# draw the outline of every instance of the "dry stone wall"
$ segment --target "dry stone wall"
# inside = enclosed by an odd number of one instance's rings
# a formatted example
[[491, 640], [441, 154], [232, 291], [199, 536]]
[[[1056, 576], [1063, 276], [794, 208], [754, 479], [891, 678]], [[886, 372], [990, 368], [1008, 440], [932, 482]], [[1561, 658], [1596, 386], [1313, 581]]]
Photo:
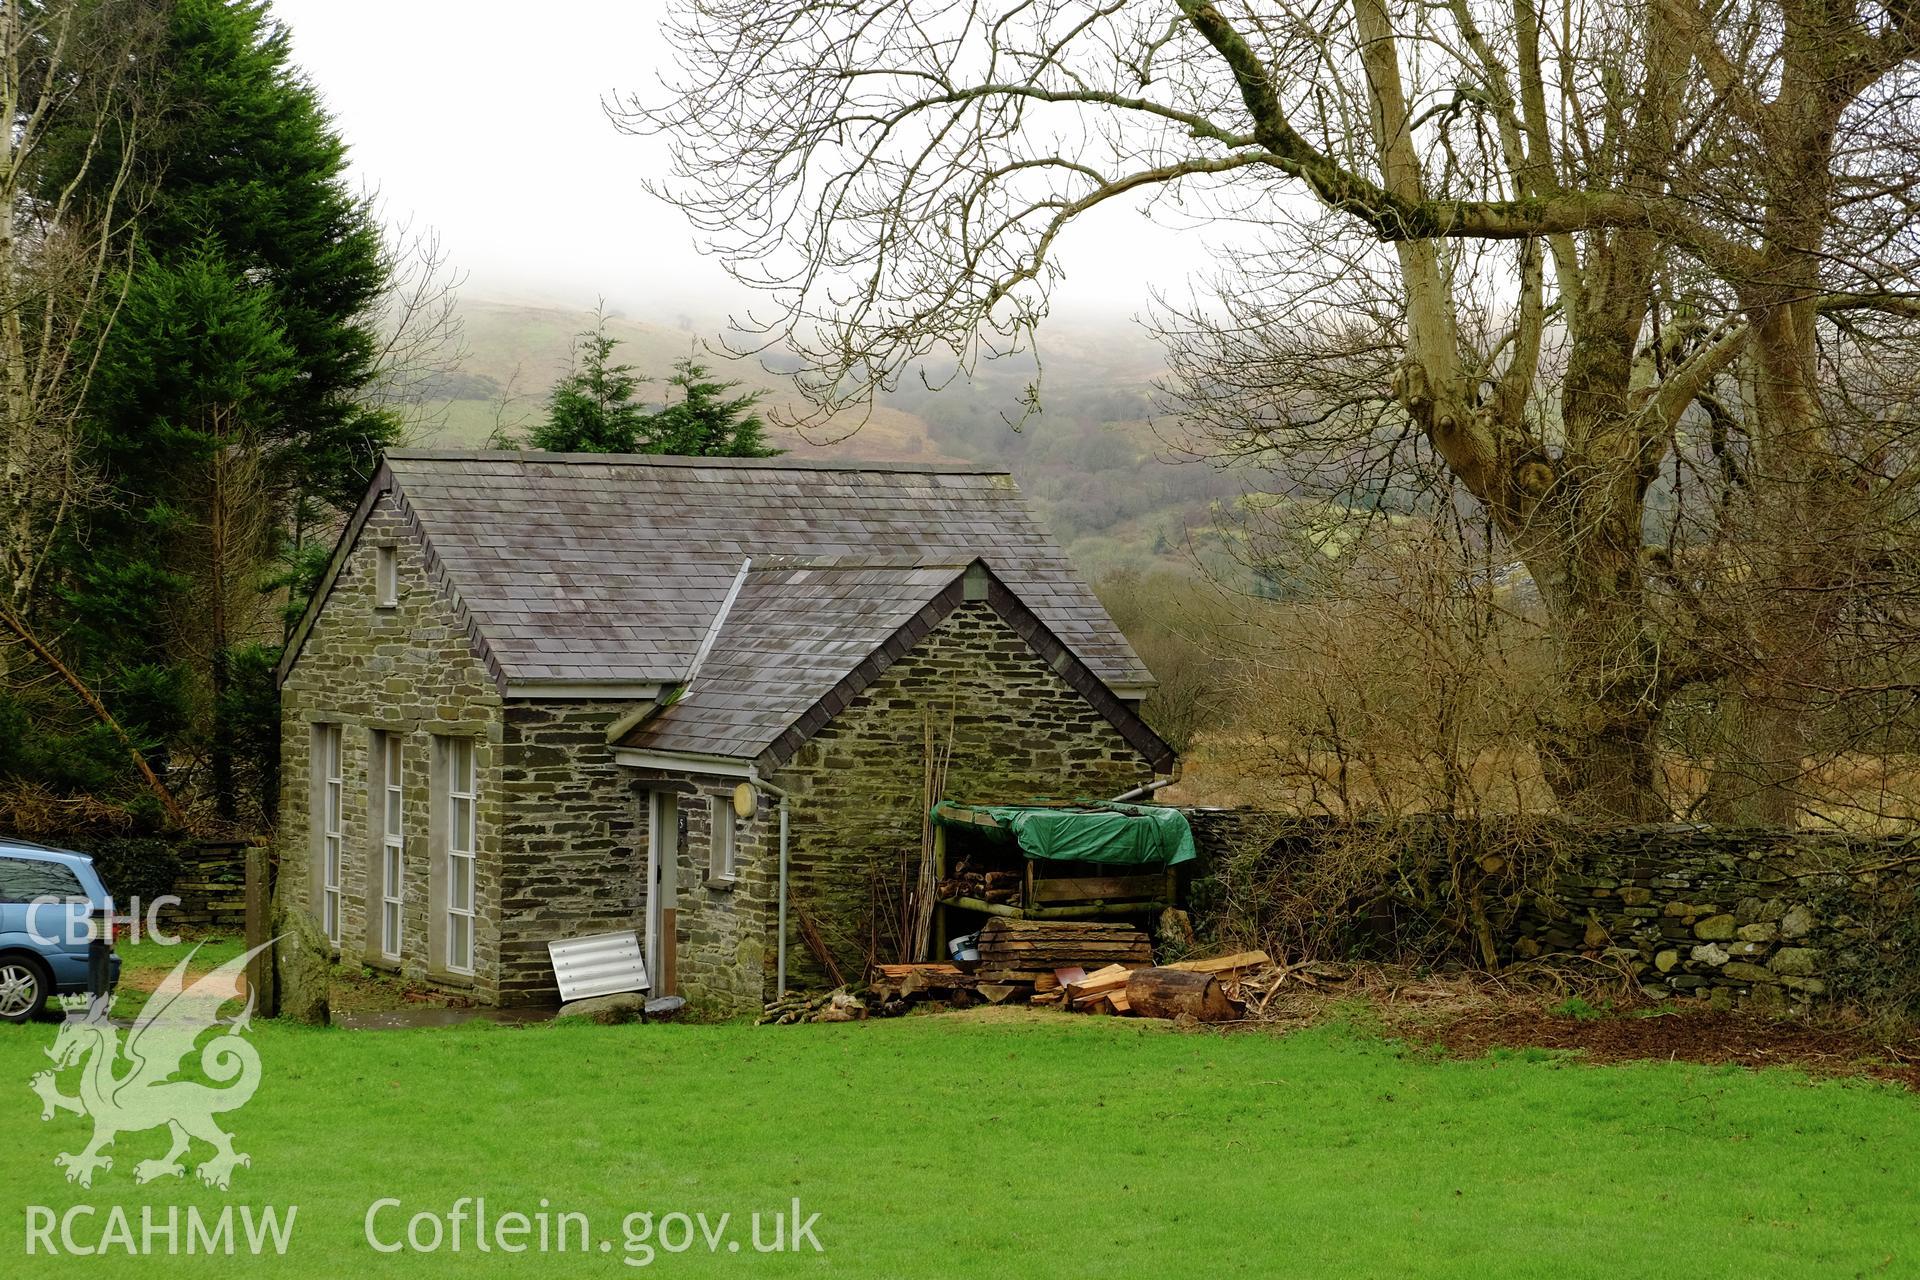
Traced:
[[[1494, 875], [1484, 882], [1488, 899], [1511, 904], [1494, 919], [1502, 960], [1579, 955], [1630, 971], [1651, 996], [1803, 1014], [1841, 1005], [1920, 1016], [1920, 861], [1910, 837], [1863, 837], [1827, 832], [1722, 829], [1696, 824], [1598, 827], [1540, 823], [1526, 830], [1504, 820], [1477, 824], [1430, 819], [1367, 826], [1367, 838], [1397, 840], [1404, 865], [1433, 861], [1433, 850], [1445, 842], [1455, 851], [1513, 850], [1517, 838], [1538, 840], [1543, 870], [1522, 884]], [[1261, 904], [1240, 893], [1222, 915], [1205, 911], [1231, 867], [1260, 863], [1264, 878], [1242, 876], [1241, 883], [1283, 884], [1308, 878], [1308, 863], [1356, 829], [1343, 824], [1243, 809], [1188, 809], [1203, 858], [1193, 888], [1204, 922], [1216, 931], [1259, 936]], [[1368, 906], [1358, 894], [1348, 941], [1356, 951], [1381, 954], [1408, 932], [1406, 919], [1367, 920]]]
[[1547, 892], [1538, 895], [1514, 925], [1512, 944], [1516, 956], [1593, 951], [1629, 967], [1650, 994], [1798, 1012], [1837, 1002], [1880, 1008], [1913, 1006], [1920, 956], [1911, 955], [1917, 867], [1904, 839], [1851, 839], [1837, 835], [1674, 826], [1597, 831], [1576, 844]]
[[242, 934], [245, 926], [245, 865], [247, 845], [237, 843], [209, 843], [188, 848], [181, 853], [180, 870], [170, 892], [181, 900], [171, 913], [162, 914], [162, 927], [169, 927], [176, 922], [183, 928], [200, 933]]

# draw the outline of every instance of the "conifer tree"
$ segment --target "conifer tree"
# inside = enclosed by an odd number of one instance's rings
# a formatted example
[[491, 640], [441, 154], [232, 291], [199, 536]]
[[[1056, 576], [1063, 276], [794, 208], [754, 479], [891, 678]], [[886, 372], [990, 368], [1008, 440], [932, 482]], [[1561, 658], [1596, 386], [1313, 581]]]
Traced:
[[142, 212], [129, 222], [123, 310], [99, 343], [97, 371], [83, 410], [85, 447], [98, 476], [99, 498], [69, 522], [61, 592], [70, 651], [164, 761], [167, 746], [206, 746], [218, 808], [231, 817], [239, 805], [231, 767], [234, 729], [219, 708], [260, 702], [230, 696], [234, 649], [279, 638], [278, 617], [262, 586], [301, 514], [347, 509], [358, 499], [381, 451], [399, 435], [394, 416], [375, 406], [381, 341], [374, 316], [390, 274], [381, 231], [368, 202], [347, 183], [345, 146], [312, 87], [291, 61], [288, 35], [261, 0], [173, 0], [151, 69], [155, 108], [143, 144], [127, 166]]
[[613, 355], [620, 342], [608, 333], [605, 311], [597, 311], [593, 328], [582, 331], [575, 339], [573, 367], [550, 391], [546, 419], [529, 432], [528, 443], [536, 449], [553, 452], [631, 453], [638, 450], [646, 416], [635, 395], [644, 380], [635, 374], [633, 365], [613, 363]]
[[727, 394], [742, 384], [736, 381], [715, 381], [708, 367], [688, 357], [677, 362], [667, 383], [681, 395], [648, 418], [643, 443], [644, 452], [679, 455], [746, 458], [778, 456], [782, 451], [765, 444], [765, 422], [754, 410], [766, 393], [758, 390], [731, 397]]

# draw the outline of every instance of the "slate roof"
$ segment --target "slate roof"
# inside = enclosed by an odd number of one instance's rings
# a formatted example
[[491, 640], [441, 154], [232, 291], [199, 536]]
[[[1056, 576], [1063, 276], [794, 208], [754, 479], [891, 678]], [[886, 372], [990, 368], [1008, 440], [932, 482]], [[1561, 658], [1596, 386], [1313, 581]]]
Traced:
[[966, 571], [965, 566], [895, 567], [857, 563], [752, 569], [690, 686], [676, 702], [638, 728], [621, 745], [648, 750], [755, 758]]
[[[1005, 473], [971, 468], [782, 459], [746, 460], [583, 454], [398, 451], [388, 454], [336, 555], [334, 574], [377, 495], [387, 490], [419, 529], [435, 574], [467, 620], [469, 632], [500, 685], [672, 682], [683, 678], [744, 557], [876, 558], [900, 567], [958, 565], [980, 557], [1101, 682], [1122, 688], [1149, 686], [1153, 679]], [[330, 575], [290, 645], [280, 673], [289, 670], [331, 584]]]

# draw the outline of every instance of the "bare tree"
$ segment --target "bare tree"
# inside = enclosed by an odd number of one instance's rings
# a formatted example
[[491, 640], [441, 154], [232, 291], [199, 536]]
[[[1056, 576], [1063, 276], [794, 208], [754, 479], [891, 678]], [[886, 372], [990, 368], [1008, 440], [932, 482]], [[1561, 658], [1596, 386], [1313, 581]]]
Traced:
[[401, 422], [402, 438], [410, 441], [434, 433], [444, 424], [443, 385], [469, 355], [458, 301], [467, 274], [455, 267], [437, 229], [416, 227], [410, 219], [388, 223], [383, 236], [386, 280], [374, 321], [382, 343], [376, 358], [377, 375], [367, 398], [370, 405], [394, 413]]
[[27, 613], [56, 531], [87, 493], [87, 473], [75, 430], [99, 337], [116, 310], [114, 269], [129, 240], [122, 232], [134, 203], [128, 184], [147, 115], [142, 98], [143, 50], [156, 32], [154, 9], [135, 0], [47, 0], [41, 3], [0, 0], [0, 104], [9, 126], [0, 144], [0, 339], [0, 564], [8, 604]]
[[[1729, 767], [1724, 816], [1777, 821], [1792, 808], [1785, 780], [1801, 770], [1807, 701], [1792, 691], [1819, 682], [1835, 612], [1809, 604], [1855, 576], [1861, 468], [1837, 422], [1820, 344], [1855, 316], [1898, 325], [1913, 311], [1914, 56], [1920, 13], [1904, 3], [1305, 0], [678, 0], [669, 33], [684, 56], [665, 100], [613, 103], [616, 123], [673, 136], [676, 179], [663, 185], [737, 275], [776, 302], [752, 331], [810, 359], [804, 387], [823, 411], [871, 396], [932, 355], [966, 360], [1025, 343], [1045, 313], [1056, 242], [1087, 211], [1144, 194], [1248, 226], [1252, 247], [1225, 264], [1210, 301], [1164, 319], [1174, 341], [1176, 406], [1195, 422], [1298, 476], [1411, 491], [1435, 476], [1468, 496], [1536, 582], [1552, 627], [1561, 695], [1537, 735], [1550, 783], [1568, 808], [1633, 818], [1661, 814], [1655, 743], [1663, 707], [1685, 687], [1711, 681], [1745, 706], [1722, 746]], [[1712, 568], [1658, 536], [1647, 495], [1673, 459], [1716, 452], [1739, 472], [1715, 505]], [[1773, 607], [1703, 614], [1700, 601], [1741, 560], [1775, 591]]]

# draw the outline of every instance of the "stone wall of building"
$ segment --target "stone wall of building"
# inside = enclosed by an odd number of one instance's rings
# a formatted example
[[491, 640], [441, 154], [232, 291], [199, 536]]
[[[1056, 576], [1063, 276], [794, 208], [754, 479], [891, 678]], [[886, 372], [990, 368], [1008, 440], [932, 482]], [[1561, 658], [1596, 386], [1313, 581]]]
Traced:
[[[903, 869], [910, 874], [920, 858], [926, 725], [931, 716], [936, 741], [944, 738], [950, 713], [953, 744], [945, 795], [978, 802], [1016, 802], [1034, 799], [1106, 799], [1152, 780], [1151, 765], [986, 603], [963, 604], [845, 708], [770, 779], [791, 792], [790, 901], [809, 916], [845, 974], [856, 976], [875, 932], [885, 934], [888, 910], [875, 926], [875, 891], [897, 895]], [[789, 970], [795, 982], [819, 984], [829, 977], [800, 939], [797, 918], [789, 920]]]
[[[546, 944], [556, 938], [645, 925], [648, 788], [673, 790], [686, 824], [677, 854], [675, 950], [679, 992], [720, 1013], [756, 1009], [775, 983], [778, 806], [735, 823], [735, 874], [718, 878], [711, 873], [713, 797], [728, 797], [738, 779], [631, 771], [615, 764], [605, 731], [632, 703], [503, 700], [477, 653], [464, 620], [432, 577], [421, 542], [404, 514], [384, 497], [374, 509], [284, 685], [279, 875], [291, 897], [320, 916], [312, 747], [316, 723], [343, 726], [343, 878], [341, 956], [505, 1004], [544, 1003], [556, 998]], [[801, 916], [813, 923], [849, 977], [857, 977], [873, 923], [874, 891], [919, 857], [923, 736], [929, 713], [941, 735], [951, 713], [954, 743], [947, 794], [979, 800], [1108, 797], [1151, 779], [1150, 765], [987, 605], [959, 608], [831, 722], [769, 781], [792, 793], [790, 973], [795, 984], [829, 980], [802, 939]], [[444, 843], [444, 796], [432, 787], [439, 736], [472, 737], [479, 771], [476, 963], [471, 977], [446, 970], [434, 897]], [[375, 743], [380, 732], [403, 735], [405, 871], [403, 948], [397, 963], [380, 955]], [[376, 547], [396, 548], [400, 587], [397, 607], [379, 608], [373, 591]]]
[[[1631, 973], [1650, 995], [1799, 1013], [1837, 1004], [1920, 1016], [1920, 864], [1907, 837], [1861, 837], [1829, 832], [1720, 829], [1696, 824], [1602, 827], [1492, 820], [1479, 824], [1430, 819], [1367, 826], [1366, 838], [1398, 840], [1402, 867], [1437, 864], [1435, 849], [1451, 846], [1454, 864], [1492, 867], [1472, 872], [1490, 908], [1503, 961], [1579, 954]], [[1236, 878], [1229, 918], [1199, 912], [1208, 928], [1243, 939], [1263, 937], [1262, 906], [1283, 898], [1287, 882], [1307, 883], [1309, 863], [1356, 830], [1348, 824], [1243, 810], [1187, 810], [1203, 859], [1194, 886], [1203, 909], [1226, 877]], [[1345, 936], [1354, 949], [1378, 955], [1419, 929], [1404, 916], [1371, 919], [1368, 894], [1354, 894], [1354, 927]], [[1538, 855], [1522, 874], [1511, 851], [1528, 846]]]
[[[502, 699], [470, 641], [465, 623], [430, 576], [423, 545], [405, 515], [384, 495], [372, 511], [282, 687], [282, 795], [278, 826], [280, 894], [319, 915], [312, 726], [325, 722], [343, 725], [343, 898], [340, 955], [470, 993], [489, 1004], [499, 997], [501, 796]], [[474, 739], [478, 777], [475, 972], [470, 976], [450, 973], [430, 939], [437, 934], [430, 906], [437, 822], [431, 784], [436, 736]], [[379, 849], [369, 786], [376, 732], [403, 734], [403, 946], [398, 964], [382, 959], [378, 937]], [[396, 549], [399, 587], [396, 607], [378, 607], [373, 579], [377, 546]]]
[[730, 812], [732, 794], [740, 778], [647, 769], [629, 771], [636, 822], [637, 861], [644, 880], [651, 819], [649, 792], [661, 791], [671, 798], [677, 832], [670, 900], [674, 914], [672, 974], [654, 973], [655, 990], [683, 995], [704, 1013], [724, 1015], [757, 1011], [772, 989], [775, 966], [775, 912], [778, 878], [777, 809], [770, 803], [749, 819], [734, 819], [735, 871], [731, 878], [713, 876], [712, 847], [714, 806]]
[[606, 736], [607, 727], [633, 707], [629, 702], [511, 701], [505, 707], [501, 748], [503, 813], [500, 835], [501, 896], [499, 999], [503, 1004], [547, 1004], [558, 999], [546, 943], [559, 938], [644, 927], [646, 852], [644, 796], [635, 793], [627, 770], [615, 764]]

